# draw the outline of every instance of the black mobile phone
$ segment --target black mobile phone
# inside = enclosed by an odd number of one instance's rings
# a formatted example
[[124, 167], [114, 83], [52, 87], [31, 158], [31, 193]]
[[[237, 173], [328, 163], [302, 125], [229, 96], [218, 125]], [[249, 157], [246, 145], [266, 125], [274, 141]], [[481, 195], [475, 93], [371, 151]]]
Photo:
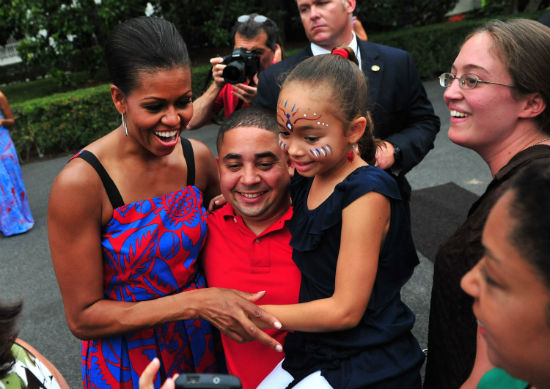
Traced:
[[176, 389], [188, 389], [192, 388], [197, 389], [242, 389], [242, 385], [240, 380], [237, 376], [226, 374], [211, 374], [183, 373], [178, 376], [175, 382]]

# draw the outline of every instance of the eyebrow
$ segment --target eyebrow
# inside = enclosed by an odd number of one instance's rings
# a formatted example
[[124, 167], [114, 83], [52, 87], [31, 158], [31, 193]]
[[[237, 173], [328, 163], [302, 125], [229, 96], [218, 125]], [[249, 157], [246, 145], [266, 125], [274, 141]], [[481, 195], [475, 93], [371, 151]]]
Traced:
[[223, 161], [235, 159], [242, 159], [242, 156], [239, 154], [233, 153], [229, 153], [223, 157]]
[[[486, 70], [484, 67], [472, 64], [469, 64], [464, 66], [465, 72], [466, 73], [474, 71], [480, 71], [487, 72], [487, 68]], [[453, 64], [451, 69], [455, 71], [456, 71], [456, 66]]]
[[501, 263], [501, 260], [494, 255], [490, 249], [483, 245], [484, 253], [485, 256], [489, 259], [497, 263]]
[[[162, 101], [166, 101], [167, 99], [161, 97], [153, 96], [146, 96], [141, 99], [143, 100], [148, 100]], [[177, 98], [178, 99], [189, 97], [192, 97], [192, 90], [188, 90]]]
[[[278, 157], [272, 152], [261, 152], [263, 153], [258, 153], [254, 155], [256, 159], [267, 158], [271, 158], [278, 159]], [[242, 159], [242, 155], [241, 154], [233, 153], [229, 153], [223, 157], [223, 161], [230, 160], [238, 159]]]
[[272, 152], [262, 152], [264, 153], [259, 153], [255, 154], [255, 157], [259, 159], [262, 158], [273, 158], [278, 159], [278, 157]]

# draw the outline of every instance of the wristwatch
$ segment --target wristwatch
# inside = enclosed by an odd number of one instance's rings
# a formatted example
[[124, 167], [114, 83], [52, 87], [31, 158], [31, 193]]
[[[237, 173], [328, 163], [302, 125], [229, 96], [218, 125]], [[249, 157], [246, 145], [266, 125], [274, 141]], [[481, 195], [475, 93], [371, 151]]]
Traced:
[[394, 159], [394, 165], [398, 165], [400, 163], [402, 155], [400, 147], [392, 143], [392, 144], [394, 147], [394, 155], [393, 153]]
[[393, 153], [394, 159], [394, 164], [390, 167], [390, 171], [393, 175], [398, 176], [401, 172], [400, 161], [401, 163], [402, 154], [401, 150], [399, 146], [393, 143], [389, 142], [393, 145], [394, 149], [394, 155]]

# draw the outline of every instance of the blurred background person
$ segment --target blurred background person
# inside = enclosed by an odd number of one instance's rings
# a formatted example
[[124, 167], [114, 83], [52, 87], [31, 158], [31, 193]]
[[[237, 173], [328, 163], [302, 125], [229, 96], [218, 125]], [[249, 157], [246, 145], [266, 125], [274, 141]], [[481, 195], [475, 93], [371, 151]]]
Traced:
[[6, 127], [11, 127], [15, 124], [15, 120], [7, 99], [5, 95], [0, 91], [0, 230], [4, 236], [8, 236], [23, 233], [29, 230], [34, 226], [34, 222], [29, 205], [15, 146]]
[[509, 184], [510, 179], [538, 159], [550, 164], [550, 110], [548, 106], [550, 93], [550, 29], [534, 20], [513, 19], [508, 21], [491, 21], [468, 36], [453, 64], [450, 72], [440, 75], [440, 84], [445, 87], [444, 98], [451, 116], [448, 137], [454, 143], [475, 150], [488, 165], [493, 178], [485, 192], [470, 208], [467, 219], [449, 239], [441, 245], [435, 259], [428, 336], [428, 353], [424, 388], [459, 387], [466, 379], [472, 370], [476, 353], [477, 322], [471, 310], [472, 298], [460, 289], [460, 279], [482, 258], [484, 250], [481, 241], [481, 233], [490, 210]]
[[361, 40], [366, 41], [368, 40], [368, 36], [363, 26], [361, 21], [354, 15], [352, 15], [352, 22], [353, 30], [357, 37]]
[[231, 31], [234, 53], [240, 49], [242, 61], [234, 57], [230, 61], [238, 60], [243, 66], [245, 78], [235, 83], [232, 77], [224, 77], [224, 70], [227, 66], [222, 57], [211, 58], [213, 82], [203, 94], [193, 102], [194, 108], [194, 113], [187, 127], [189, 129], [195, 129], [209, 123], [214, 115], [223, 109], [225, 119], [240, 108], [250, 106], [257, 93], [258, 74], [273, 64], [281, 61], [284, 55], [278, 27], [275, 22], [265, 16], [254, 13], [239, 16]]
[[23, 303], [7, 304], [0, 301], [0, 389], [7, 389], [15, 388], [22, 389], [37, 389], [41, 388], [46, 389], [64, 389], [68, 388], [68, 384], [53, 364], [42, 355], [33, 347], [17, 337], [16, 322], [22, 310]]

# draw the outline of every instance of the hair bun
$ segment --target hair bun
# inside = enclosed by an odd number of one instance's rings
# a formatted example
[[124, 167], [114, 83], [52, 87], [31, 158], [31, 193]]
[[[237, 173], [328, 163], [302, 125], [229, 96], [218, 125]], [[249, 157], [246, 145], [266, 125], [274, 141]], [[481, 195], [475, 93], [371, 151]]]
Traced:
[[342, 48], [336, 48], [332, 50], [331, 54], [340, 56], [346, 59], [349, 59], [349, 53], [346, 49]]

